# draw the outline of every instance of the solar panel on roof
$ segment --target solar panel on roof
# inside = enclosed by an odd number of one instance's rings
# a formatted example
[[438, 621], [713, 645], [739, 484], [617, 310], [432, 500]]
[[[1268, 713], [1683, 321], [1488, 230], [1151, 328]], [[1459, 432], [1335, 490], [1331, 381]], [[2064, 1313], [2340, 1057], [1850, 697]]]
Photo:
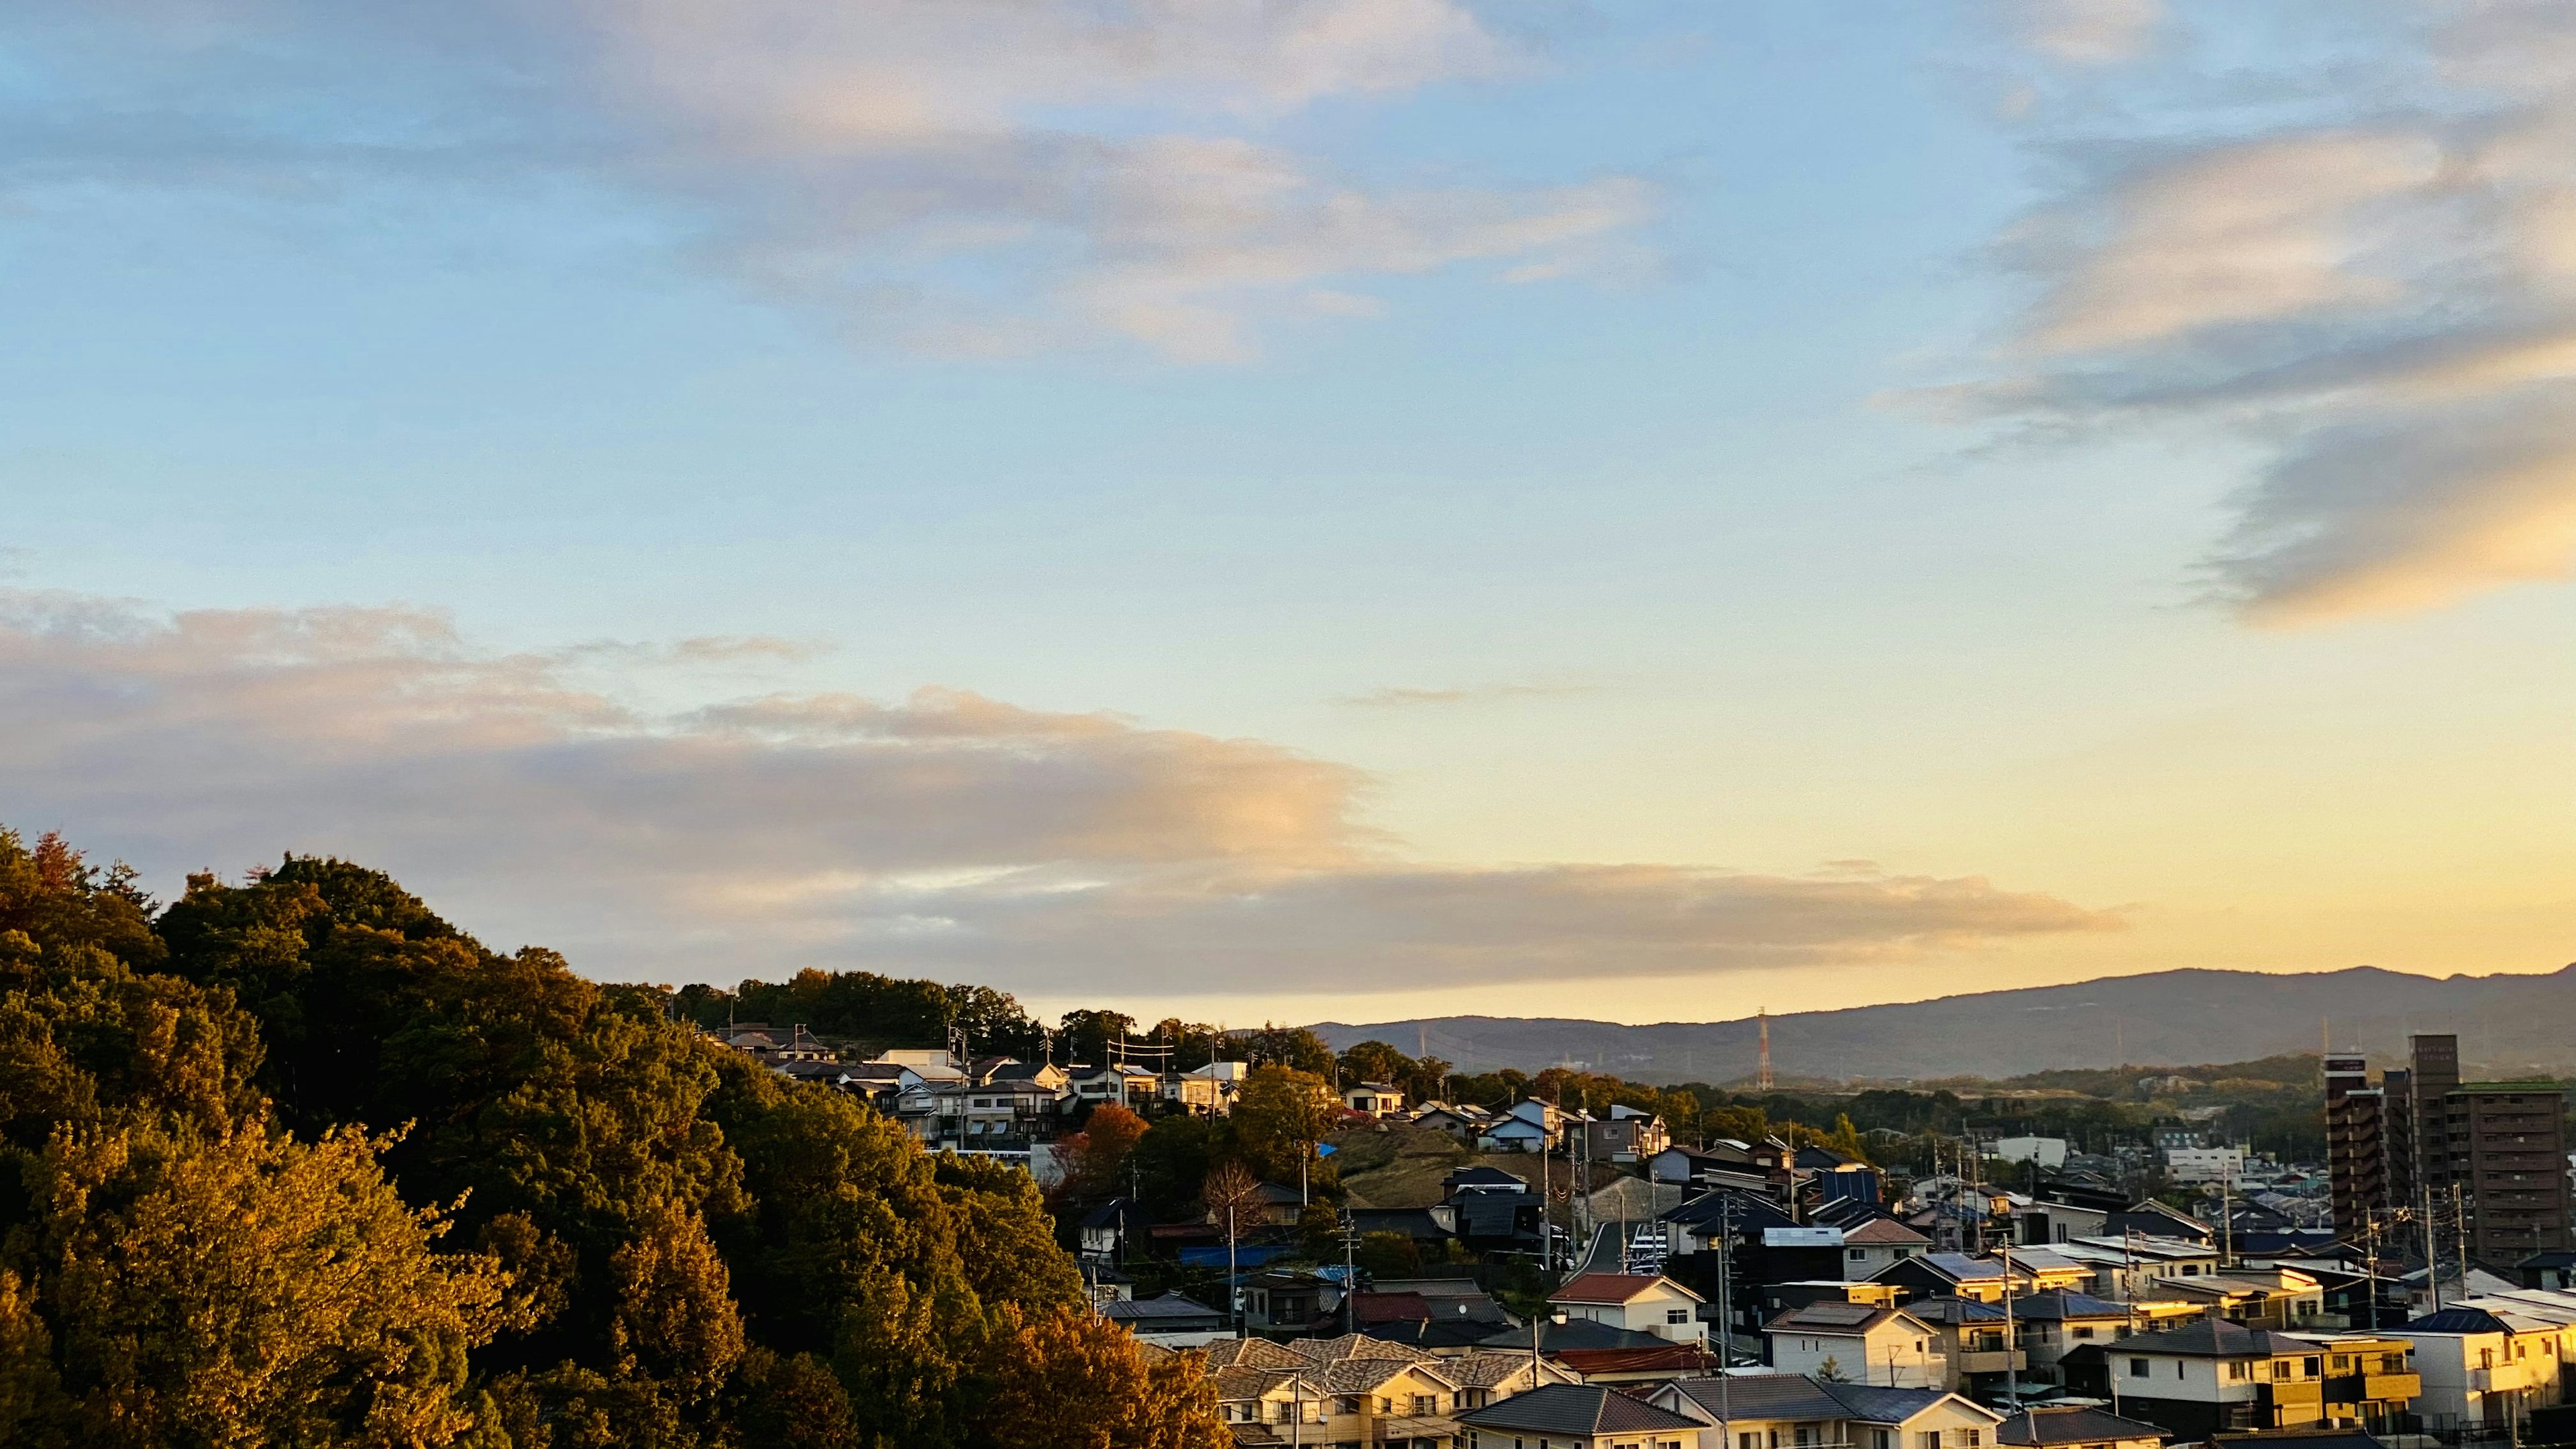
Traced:
[[1873, 1316], [1878, 1311], [1872, 1304], [1821, 1302], [1809, 1306], [1801, 1316], [1811, 1322], [1827, 1324], [1858, 1324]]

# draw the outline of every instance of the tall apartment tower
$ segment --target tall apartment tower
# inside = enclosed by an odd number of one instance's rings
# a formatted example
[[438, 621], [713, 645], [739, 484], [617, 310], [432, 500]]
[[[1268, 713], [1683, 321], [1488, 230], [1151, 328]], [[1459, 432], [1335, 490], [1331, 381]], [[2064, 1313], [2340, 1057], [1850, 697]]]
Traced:
[[2386, 1166], [2386, 1200], [2390, 1206], [2406, 1207], [2419, 1201], [2416, 1185], [2417, 1121], [2412, 1071], [2408, 1068], [2387, 1068], [2381, 1074], [2381, 1089], [2384, 1103], [2382, 1120]]
[[2385, 1126], [2387, 1101], [2383, 1089], [2369, 1086], [2366, 1059], [2358, 1052], [2328, 1054], [2323, 1060], [2324, 1110], [2333, 1223], [2340, 1239], [2358, 1243], [2367, 1231], [2371, 1214], [2388, 1206], [2388, 1157]]
[[2447, 1197], [2450, 1185], [2445, 1095], [2460, 1084], [2457, 1037], [2449, 1034], [2418, 1034], [2410, 1037], [2411, 1085], [2415, 1129], [2412, 1158], [2414, 1187], [2419, 1198], [2428, 1191], [2433, 1198]]
[[2450, 1180], [2463, 1188], [2468, 1254], [2476, 1261], [2504, 1270], [2536, 1253], [2569, 1248], [2569, 1188], [2563, 1126], [2564, 1095], [2554, 1081], [2482, 1082], [2457, 1085], [2443, 1095]]

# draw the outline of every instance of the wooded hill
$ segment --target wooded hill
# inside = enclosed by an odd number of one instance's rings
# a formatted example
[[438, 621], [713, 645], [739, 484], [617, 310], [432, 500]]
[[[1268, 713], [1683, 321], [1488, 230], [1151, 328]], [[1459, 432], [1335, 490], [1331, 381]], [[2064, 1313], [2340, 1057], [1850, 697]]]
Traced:
[[472, 1446], [476, 1449], [870, 1449], [1213, 1448], [1227, 1443], [1208, 1383], [1188, 1356], [1148, 1362], [1122, 1330], [1095, 1321], [1031, 1181], [1017, 1169], [928, 1156], [846, 1094], [787, 1082], [671, 1019], [667, 993], [585, 982], [551, 951], [490, 952], [378, 872], [301, 857], [239, 887], [197, 877], [166, 910], [52, 837], [33, 844], [0, 830], [0, 1442], [12, 1446]]

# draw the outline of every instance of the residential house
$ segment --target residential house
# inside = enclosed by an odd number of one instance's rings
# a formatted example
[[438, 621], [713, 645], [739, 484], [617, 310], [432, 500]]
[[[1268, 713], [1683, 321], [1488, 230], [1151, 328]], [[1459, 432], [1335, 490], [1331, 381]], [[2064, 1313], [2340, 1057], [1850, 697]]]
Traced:
[[1550, 1306], [1570, 1316], [1655, 1336], [1677, 1343], [1702, 1343], [1706, 1335], [1695, 1310], [1705, 1301], [1699, 1294], [1666, 1276], [1601, 1273], [1585, 1273], [1576, 1275], [1548, 1297]]
[[1228, 1115], [1251, 1070], [1247, 1063], [1236, 1061], [1214, 1061], [1189, 1071], [1165, 1074], [1161, 1080], [1161, 1097], [1165, 1104], [1196, 1115]]
[[2012, 1306], [2029, 1377], [2040, 1382], [2064, 1383], [2060, 1362], [2067, 1352], [2086, 1346], [2116, 1343], [2140, 1326], [2138, 1311], [2131, 1305], [2064, 1290], [2051, 1290], [2016, 1299]]
[[1843, 1276], [1848, 1279], [1870, 1279], [1896, 1262], [1930, 1251], [1931, 1239], [1888, 1216], [1873, 1216], [1855, 1226], [1842, 1229]]
[[1140, 1341], [1171, 1347], [1191, 1347], [1233, 1335], [1225, 1313], [1171, 1291], [1157, 1298], [1120, 1300], [1100, 1305], [1101, 1316], [1130, 1330]]
[[1477, 1137], [1493, 1119], [1493, 1114], [1473, 1105], [1456, 1106], [1436, 1102], [1423, 1105], [1409, 1117], [1414, 1126], [1442, 1132], [1465, 1145], [1473, 1145]]
[[1604, 1386], [1551, 1384], [1457, 1416], [1457, 1423], [1467, 1430], [1466, 1449], [1499, 1449], [1507, 1443], [1517, 1449], [1526, 1439], [1560, 1449], [1702, 1449], [1699, 1422]]
[[1998, 1303], [2008, 1290], [2017, 1296], [2029, 1293], [2038, 1287], [2029, 1267], [2016, 1256], [2009, 1280], [2000, 1257], [1971, 1257], [1961, 1253], [1931, 1252], [1896, 1261], [1872, 1277], [1905, 1288], [1915, 1298], [1961, 1296]]
[[1908, 1305], [1906, 1312], [1932, 1328], [1938, 1336], [1937, 1348], [1947, 1364], [1948, 1377], [1940, 1387], [1977, 1396], [1994, 1397], [2005, 1387], [2008, 1377], [2027, 1371], [2029, 1364], [2021, 1338], [2023, 1324], [2005, 1305], [1962, 1296], [1925, 1299]]
[[1082, 1257], [1124, 1266], [1130, 1249], [1148, 1240], [1149, 1220], [1142, 1206], [1129, 1198], [1120, 1197], [1108, 1200], [1086, 1213], [1077, 1226], [1077, 1250]]
[[1161, 1080], [1156, 1073], [1134, 1064], [1116, 1064], [1107, 1066], [1076, 1066], [1067, 1070], [1074, 1101], [1090, 1104], [1114, 1103], [1131, 1108], [1141, 1107], [1160, 1098]]
[[1305, 1332], [1336, 1315], [1345, 1302], [1341, 1284], [1311, 1273], [1273, 1272], [1256, 1273], [1244, 1281], [1243, 1293], [1246, 1328], [1257, 1330]]
[[[1256, 1184], [1250, 1205], [1237, 1208], [1233, 1228], [1239, 1235], [1258, 1227], [1283, 1227], [1296, 1225], [1305, 1206], [1305, 1199], [1297, 1188], [1266, 1182]], [[1223, 1231], [1227, 1226], [1225, 1210], [1218, 1207], [1208, 1207], [1204, 1222]]]
[[1379, 1082], [1363, 1082], [1344, 1087], [1341, 1093], [1342, 1101], [1350, 1110], [1381, 1118], [1400, 1114], [1406, 1097], [1403, 1088], [1394, 1084]]
[[2018, 1412], [2005, 1420], [1996, 1430], [1995, 1442], [2010, 1449], [2159, 1449], [2167, 1436], [2159, 1426], [2088, 1406], [2042, 1406]]
[[1906, 1388], [1947, 1389], [1953, 1376], [1940, 1331], [1907, 1309], [1867, 1303], [1819, 1301], [1785, 1311], [1763, 1326], [1766, 1362], [1777, 1370]]
[[1594, 1160], [1633, 1164], [1653, 1157], [1670, 1147], [1670, 1132], [1656, 1114], [1617, 1104], [1603, 1117], [1588, 1120], [1583, 1126], [1585, 1154]]
[[2218, 1272], [2221, 1257], [2215, 1248], [2191, 1239], [2133, 1234], [2126, 1236], [2081, 1237], [2050, 1245], [2049, 1252], [2091, 1270], [2091, 1282], [2080, 1286], [2080, 1291], [2115, 1301], [2161, 1300], [2170, 1296], [2159, 1279], [2206, 1276]]
[[1529, 1099], [1513, 1105], [1509, 1110], [1491, 1120], [1480, 1130], [1475, 1143], [1478, 1150], [1488, 1152], [1537, 1152], [1554, 1146], [1562, 1136], [1567, 1116], [1551, 1104], [1535, 1099]]
[[2475, 1427], [2505, 1429], [2526, 1422], [2532, 1409], [2562, 1402], [2560, 1327], [2517, 1315], [2509, 1310], [2462, 1306], [2444, 1309], [2382, 1332], [2413, 1344], [2413, 1362], [2423, 1384], [2417, 1409], [2433, 1432]]
[[2221, 1273], [2158, 1278], [2156, 1285], [2159, 1297], [2197, 1304], [2245, 1326], [2295, 1331], [2324, 1326], [2324, 1290], [2316, 1278], [2294, 1270], [2234, 1268]]
[[1802, 1445], [1823, 1449], [1984, 1449], [2005, 1416], [1956, 1394], [1937, 1389], [1889, 1387], [1790, 1374], [1733, 1372], [1723, 1376], [1678, 1380], [1653, 1392], [1648, 1401], [1704, 1424], [1708, 1449], [1795, 1449]]
[[2071, 1391], [2089, 1396], [2113, 1398], [2122, 1414], [2157, 1424], [2180, 1437], [2202, 1439], [2222, 1430], [2285, 1429], [2355, 1425], [2377, 1432], [2399, 1423], [2421, 1391], [2407, 1340], [2382, 1334], [2290, 1335], [2207, 1317], [2184, 1326], [2133, 1335], [2113, 1344], [2070, 1351], [2059, 1360]]
[[1494, 1362], [1504, 1354], [1442, 1360], [1398, 1344], [1353, 1335], [1327, 1340], [1296, 1340], [1289, 1346], [1250, 1339], [1212, 1345], [1208, 1365], [1217, 1382], [1220, 1412], [1238, 1445], [1329, 1444], [1454, 1446], [1464, 1441], [1457, 1414], [1516, 1396], [1534, 1378], [1561, 1385], [1561, 1373], [1531, 1366], [1525, 1354], [1513, 1363]]

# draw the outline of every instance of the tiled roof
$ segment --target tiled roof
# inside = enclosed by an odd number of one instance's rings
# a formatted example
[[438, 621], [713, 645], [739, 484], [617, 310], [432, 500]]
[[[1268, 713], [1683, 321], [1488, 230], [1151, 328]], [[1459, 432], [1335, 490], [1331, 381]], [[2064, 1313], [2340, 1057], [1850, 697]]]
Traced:
[[1608, 1273], [1583, 1273], [1571, 1279], [1548, 1298], [1551, 1303], [1624, 1304], [1662, 1285], [1684, 1293], [1689, 1291], [1657, 1275], [1639, 1275]]
[[1296, 1353], [1311, 1362], [1330, 1362], [1357, 1357], [1413, 1362], [1431, 1361], [1435, 1356], [1406, 1345], [1358, 1334], [1347, 1334], [1331, 1339], [1295, 1339], [1291, 1345]]
[[[1882, 1306], [1838, 1300], [1822, 1300], [1786, 1310], [1764, 1326], [1764, 1331], [1813, 1332], [1834, 1335], [1864, 1333], [1898, 1311]], [[1957, 1300], [1926, 1300], [1931, 1303]]]
[[2316, 1346], [2312, 1341], [2243, 1326], [2222, 1320], [2203, 1319], [2178, 1328], [2136, 1335], [2121, 1342], [2122, 1352], [2204, 1358], [2262, 1357], [2313, 1352]]
[[2123, 1417], [2098, 1408], [2082, 1407], [2035, 1408], [2009, 1418], [1997, 1428], [1996, 1439], [2001, 1444], [2047, 1446], [2149, 1438], [2162, 1440], [2167, 1432], [2153, 1424]]
[[1531, 1362], [1526, 1354], [1481, 1351], [1443, 1360], [1440, 1371], [1463, 1388], [1494, 1388], [1527, 1371]]
[[1219, 1341], [1206, 1346], [1207, 1364], [1211, 1370], [1239, 1365], [1268, 1369], [1293, 1369], [1307, 1367], [1308, 1358], [1281, 1344], [1265, 1339], [1245, 1338]]
[[1720, 1417], [1762, 1420], [1805, 1420], [1843, 1417], [1847, 1411], [1805, 1375], [1783, 1373], [1727, 1375], [1722, 1381], [1715, 1376], [1677, 1379], [1672, 1386], [1707, 1411], [1713, 1420]]
[[1377, 1323], [1400, 1320], [1428, 1320], [1432, 1315], [1431, 1307], [1418, 1292], [1363, 1292], [1351, 1295], [1350, 1308], [1352, 1321], [1359, 1323]]
[[1695, 1344], [1672, 1343], [1657, 1347], [1563, 1350], [1554, 1356], [1564, 1366], [1583, 1376], [1647, 1371], [1676, 1374], [1705, 1373], [1718, 1366], [1716, 1355]]
[[[1820, 1389], [1844, 1405], [1852, 1417], [1873, 1423], [1898, 1424], [1953, 1395], [1936, 1389], [1896, 1388], [1829, 1382], [1818, 1384]], [[2000, 1422], [2003, 1415], [1972, 1403], [1972, 1407]]]
[[1632, 1431], [1691, 1430], [1701, 1427], [1694, 1421], [1599, 1385], [1546, 1385], [1458, 1415], [1457, 1422], [1481, 1429], [1533, 1431], [1537, 1433], [1583, 1436]]
[[2450, 1308], [2411, 1320], [2394, 1330], [2401, 1335], [2411, 1332], [2434, 1334], [2502, 1333], [2511, 1331], [2508, 1325], [2487, 1310], [2476, 1308]]
[[1845, 1245], [1924, 1245], [1931, 1241], [1928, 1237], [1890, 1218], [1880, 1217], [1846, 1230], [1844, 1239]]

